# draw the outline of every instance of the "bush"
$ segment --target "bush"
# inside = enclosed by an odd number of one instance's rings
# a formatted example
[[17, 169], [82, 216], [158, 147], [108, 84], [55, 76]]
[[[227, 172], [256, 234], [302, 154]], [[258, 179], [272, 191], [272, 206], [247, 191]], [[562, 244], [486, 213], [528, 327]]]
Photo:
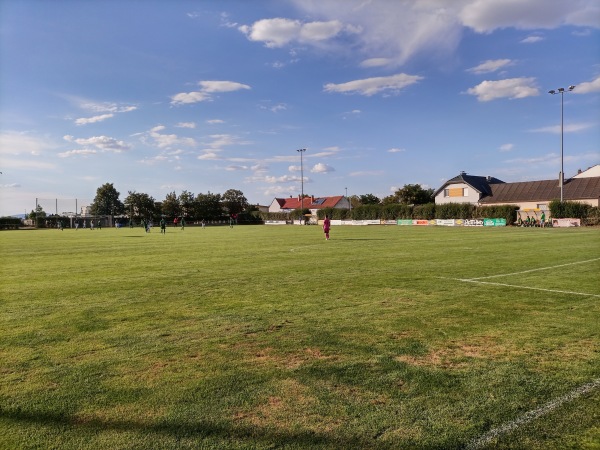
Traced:
[[12, 217], [0, 217], [0, 229], [16, 229], [23, 225], [22, 220], [18, 218]]
[[437, 205], [435, 209], [435, 219], [469, 219], [474, 218], [475, 206], [469, 203], [447, 203], [445, 204]]
[[516, 222], [517, 218], [517, 210], [520, 208], [516, 205], [495, 205], [493, 206], [484, 206], [475, 208], [474, 214], [474, 218], [504, 218], [507, 224], [512, 224]]
[[415, 219], [427, 220], [431, 220], [436, 218], [437, 206], [433, 202], [428, 204], [420, 205], [416, 205], [413, 207], [412, 216]]
[[586, 218], [582, 220], [582, 225], [589, 226], [600, 226], [600, 208], [596, 207], [591, 207]]
[[572, 201], [565, 201], [561, 202], [558, 200], [553, 200], [549, 205], [550, 210], [552, 218], [571, 218], [586, 219], [590, 213], [593, 207], [591, 205]]

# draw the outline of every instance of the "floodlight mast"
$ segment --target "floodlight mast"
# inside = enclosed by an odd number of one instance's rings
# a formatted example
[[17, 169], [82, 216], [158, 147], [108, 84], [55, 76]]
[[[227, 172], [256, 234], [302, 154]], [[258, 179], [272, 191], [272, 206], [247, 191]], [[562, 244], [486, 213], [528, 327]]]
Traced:
[[559, 178], [560, 194], [560, 202], [563, 203], [563, 196], [564, 174], [564, 93], [573, 91], [576, 86], [571, 84], [566, 91], [565, 88], [558, 88], [555, 90], [550, 90], [548, 93], [552, 95], [561, 94], [561, 169]]
[[303, 189], [303, 178], [304, 180], [303, 173], [303, 153], [307, 150], [305, 148], [299, 149], [296, 151], [299, 152], [301, 157], [301, 224], [304, 216], [303, 209], [304, 192]]

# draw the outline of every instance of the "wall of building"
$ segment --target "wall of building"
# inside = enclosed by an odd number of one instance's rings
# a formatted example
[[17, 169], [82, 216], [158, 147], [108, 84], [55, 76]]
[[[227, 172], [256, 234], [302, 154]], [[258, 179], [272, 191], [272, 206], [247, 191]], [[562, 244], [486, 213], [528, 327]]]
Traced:
[[445, 187], [435, 198], [435, 204], [458, 203], [466, 203], [477, 204], [480, 198], [480, 194], [472, 187], [464, 183], [458, 183], [454, 184], [451, 184]]

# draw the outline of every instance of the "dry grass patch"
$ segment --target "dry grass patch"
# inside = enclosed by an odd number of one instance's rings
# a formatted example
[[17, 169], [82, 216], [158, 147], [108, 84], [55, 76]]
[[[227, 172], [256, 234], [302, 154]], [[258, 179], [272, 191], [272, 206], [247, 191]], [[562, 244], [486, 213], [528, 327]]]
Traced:
[[272, 427], [285, 432], [291, 432], [300, 429], [307, 430], [317, 433], [324, 433], [336, 430], [342, 423], [339, 417], [337, 418], [319, 413], [320, 400], [310, 393], [311, 389], [295, 379], [288, 378], [280, 381], [272, 394], [251, 410], [236, 411], [232, 417], [237, 421], [241, 421], [245, 424], [257, 427]]

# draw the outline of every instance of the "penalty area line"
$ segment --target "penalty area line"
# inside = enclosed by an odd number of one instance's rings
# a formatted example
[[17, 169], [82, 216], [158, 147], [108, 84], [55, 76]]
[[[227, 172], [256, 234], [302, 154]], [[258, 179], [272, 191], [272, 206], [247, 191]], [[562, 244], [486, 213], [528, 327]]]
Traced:
[[557, 268], [586, 263], [593, 262], [600, 260], [600, 258], [596, 258], [588, 260], [568, 263], [553, 266], [537, 268], [518, 272], [492, 275], [481, 277], [472, 278], [472, 280], [479, 280], [484, 279], [501, 277], [515, 275], [545, 270], [549, 270]]
[[499, 427], [491, 430], [479, 437], [471, 441], [466, 447], [466, 449], [475, 450], [483, 447], [491, 443], [496, 439], [504, 435], [513, 431], [519, 427], [547, 414], [565, 403], [572, 401], [583, 395], [600, 387], [600, 378], [575, 389], [564, 395], [547, 403], [536, 409], [526, 413], [522, 416]]
[[555, 293], [577, 295], [582, 296], [595, 297], [600, 298], [600, 294], [593, 294], [570, 291], [551, 289], [541, 288], [528, 286], [516, 285], [504, 283], [481, 281], [473, 279], [466, 279], [446, 277], [437, 277], [435, 278], [457, 281], [476, 284], [481, 284], [499, 286], [540, 291]]

